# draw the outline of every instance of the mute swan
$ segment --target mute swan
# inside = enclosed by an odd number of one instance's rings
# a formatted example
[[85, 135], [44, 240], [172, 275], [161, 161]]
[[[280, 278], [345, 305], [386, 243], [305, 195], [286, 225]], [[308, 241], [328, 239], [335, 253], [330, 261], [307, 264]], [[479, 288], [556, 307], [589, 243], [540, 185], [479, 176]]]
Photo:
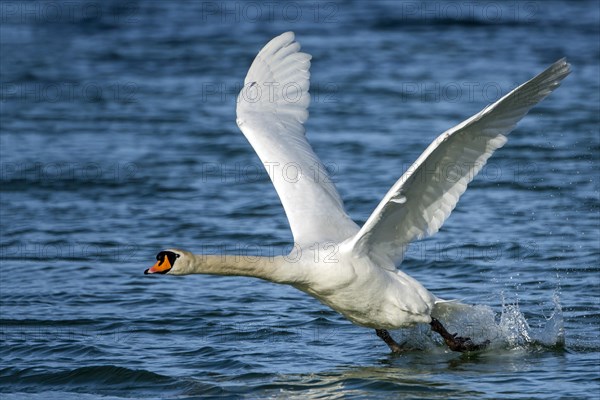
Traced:
[[[286, 32], [273, 39], [258, 53], [249, 70], [237, 100], [237, 124], [262, 161], [280, 198], [292, 230], [295, 246], [291, 256], [259, 257], [252, 262], [235, 255], [196, 255], [184, 250], [168, 249], [158, 253], [156, 264], [144, 272], [175, 275], [204, 274], [247, 276], [290, 285], [314, 297], [358, 325], [375, 329], [378, 336], [395, 352], [402, 352], [402, 346], [395, 342], [387, 330], [408, 327], [418, 323], [428, 323], [453, 351], [468, 351], [483, 348], [487, 343], [475, 344], [472, 340], [450, 334], [434, 316], [448, 303], [438, 298], [412, 277], [397, 269], [410, 242], [435, 234], [453, 210], [468, 184], [484, 165], [493, 152], [505, 144], [506, 137], [533, 106], [549, 95], [571, 71], [565, 59], [558, 60], [543, 72], [468, 119], [440, 135], [390, 189], [363, 226], [359, 227], [345, 212], [342, 200], [320, 161], [306, 139], [303, 123], [308, 119], [310, 55], [301, 52], [293, 32]], [[314, 252], [315, 245], [330, 251]]]

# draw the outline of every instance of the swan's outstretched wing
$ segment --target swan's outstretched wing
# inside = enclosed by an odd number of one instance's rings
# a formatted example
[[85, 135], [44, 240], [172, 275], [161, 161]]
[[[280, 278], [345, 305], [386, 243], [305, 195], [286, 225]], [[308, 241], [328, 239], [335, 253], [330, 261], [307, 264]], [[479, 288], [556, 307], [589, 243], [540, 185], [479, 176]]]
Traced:
[[276, 189], [285, 210], [296, 243], [303, 244], [327, 241], [341, 242], [358, 232], [358, 227], [346, 214], [341, 198], [322, 164], [306, 139], [303, 123], [308, 119], [310, 64], [311, 55], [300, 52], [300, 43], [294, 42], [294, 32], [286, 32], [270, 41], [257, 55], [249, 70], [238, 98], [237, 111], [237, 123], [263, 163]]
[[506, 137], [533, 106], [549, 95], [570, 72], [569, 64], [562, 58], [540, 74], [515, 89], [477, 114], [439, 136], [401, 177], [388, 192], [356, 236], [350, 242], [356, 254], [369, 256], [378, 259], [379, 264], [394, 268], [402, 259], [407, 246], [410, 242], [436, 233], [453, 210], [468, 184], [481, 169], [494, 151], [506, 144]]

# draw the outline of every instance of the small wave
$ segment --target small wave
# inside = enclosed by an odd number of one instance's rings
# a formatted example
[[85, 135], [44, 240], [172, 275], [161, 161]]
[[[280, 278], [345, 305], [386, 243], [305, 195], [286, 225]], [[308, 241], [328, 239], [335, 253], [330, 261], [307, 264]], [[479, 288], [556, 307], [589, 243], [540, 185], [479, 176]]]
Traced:
[[132, 385], [142, 385], [146, 384], [157, 385], [168, 385], [177, 383], [176, 379], [145, 370], [138, 370], [112, 365], [97, 365], [95, 366], [87, 366], [73, 369], [50, 372], [45, 368], [43, 373], [37, 368], [28, 368], [24, 369], [12, 368], [5, 368], [0, 371], [0, 383], [7, 385], [13, 384], [18, 381], [22, 385], [30, 384], [56, 386], [77, 386], [98, 385], [98, 387], [105, 387], [109, 386], [114, 389], [129, 387]]

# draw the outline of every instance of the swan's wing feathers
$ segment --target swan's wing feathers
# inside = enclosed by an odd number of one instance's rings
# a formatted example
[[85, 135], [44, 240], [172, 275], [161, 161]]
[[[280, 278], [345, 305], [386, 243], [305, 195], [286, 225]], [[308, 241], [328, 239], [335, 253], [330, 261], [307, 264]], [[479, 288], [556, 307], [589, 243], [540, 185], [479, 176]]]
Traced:
[[468, 184], [481, 169], [494, 151], [506, 144], [506, 137], [533, 106], [550, 94], [570, 72], [569, 64], [562, 58], [540, 74], [515, 89], [477, 114], [439, 136], [401, 177], [388, 192], [356, 236], [351, 241], [356, 254], [364, 254], [378, 259], [381, 265], [386, 265], [392, 268], [401, 261], [409, 242], [435, 234], [453, 210]]
[[340, 242], [357, 233], [358, 227], [345, 213], [342, 200], [322, 164], [306, 139], [303, 123], [308, 119], [310, 64], [311, 55], [299, 52], [300, 44], [294, 41], [294, 33], [286, 32], [270, 41], [257, 55], [250, 68], [238, 97], [237, 110], [237, 123], [263, 163], [276, 189], [285, 210], [296, 243], [303, 244], [327, 241]]

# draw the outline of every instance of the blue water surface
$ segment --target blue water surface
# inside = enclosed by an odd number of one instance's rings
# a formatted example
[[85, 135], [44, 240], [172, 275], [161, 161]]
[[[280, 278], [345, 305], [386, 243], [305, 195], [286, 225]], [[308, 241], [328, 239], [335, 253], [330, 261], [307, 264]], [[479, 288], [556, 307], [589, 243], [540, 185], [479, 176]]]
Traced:
[[[600, 240], [599, 215], [600, 7], [596, 1], [343, 1], [308, 2], [179, 1], [4, 1], [0, 3], [0, 245], [0, 392], [2, 399], [177, 399], [203, 397], [254, 398], [598, 398], [600, 391]], [[450, 321], [452, 328], [480, 340], [491, 336], [495, 346], [474, 356], [449, 352], [425, 326], [392, 333], [415, 349], [395, 357], [371, 330], [355, 326], [315, 300], [292, 288], [247, 278], [203, 276], [143, 276], [157, 252], [169, 246], [210, 253], [231, 252], [246, 256], [287, 254], [293, 241], [282, 207], [259, 160], [235, 124], [235, 98], [254, 56], [269, 39], [293, 29], [305, 52], [312, 54], [311, 105], [306, 135], [331, 172], [351, 216], [362, 225], [388, 189], [439, 133], [457, 124], [564, 56], [574, 69], [561, 87], [527, 116], [472, 184], [438, 235], [412, 245], [401, 268], [439, 296], [478, 305], [472, 314]]]

